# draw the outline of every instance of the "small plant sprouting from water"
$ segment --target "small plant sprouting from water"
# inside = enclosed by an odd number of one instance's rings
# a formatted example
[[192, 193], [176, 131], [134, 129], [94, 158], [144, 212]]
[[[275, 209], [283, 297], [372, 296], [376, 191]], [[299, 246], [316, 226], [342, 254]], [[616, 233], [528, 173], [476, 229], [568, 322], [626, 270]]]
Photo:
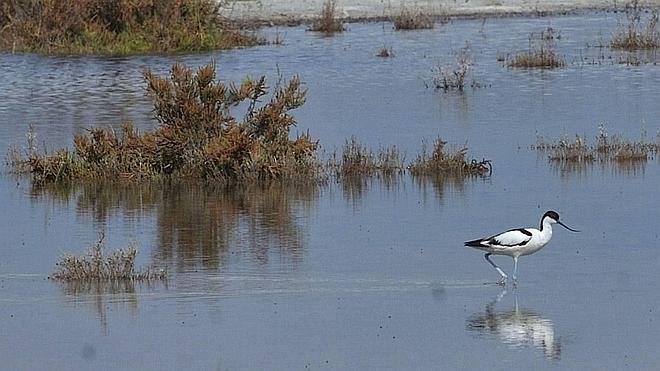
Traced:
[[611, 48], [616, 49], [621, 49], [630, 51], [644, 49], [655, 49], [660, 47], [660, 28], [658, 24], [659, 17], [658, 10], [653, 11], [644, 25], [641, 10], [635, 1], [628, 13], [628, 24], [622, 25], [618, 31], [614, 36], [610, 43]]
[[392, 47], [388, 47], [384, 45], [385, 46], [381, 47], [376, 55], [378, 57], [385, 58], [389, 58], [394, 57], [394, 53]]
[[[440, 65], [436, 66], [432, 71], [432, 84], [436, 90], [442, 90], [446, 92], [452, 90], [463, 91], [472, 68], [472, 56], [468, 45], [456, 51], [456, 65], [452, 67]], [[481, 86], [473, 80], [471, 86], [475, 88]]]
[[558, 55], [555, 50], [556, 45], [556, 41], [561, 39], [561, 34], [552, 27], [548, 27], [547, 29], [539, 33], [531, 33], [529, 37], [529, 46], [528, 50], [515, 54], [511, 57], [506, 58], [506, 62], [507, 66], [517, 68], [541, 68], [546, 69], [559, 68], [564, 66], [565, 62], [564, 58]]
[[101, 233], [98, 240], [88, 251], [85, 255], [79, 256], [64, 254], [56, 264], [58, 268], [51, 277], [52, 279], [64, 281], [103, 280], [128, 280], [133, 281], [156, 280], [162, 280], [166, 278], [166, 272], [163, 270], [156, 270], [152, 268], [148, 268], [144, 270], [136, 269], [135, 262], [138, 251], [134, 245], [130, 245], [126, 248], [116, 250], [109, 255], [104, 255], [104, 235]]
[[392, 21], [395, 29], [399, 30], [433, 29], [434, 25], [434, 18], [421, 10], [422, 9], [413, 10], [403, 6], [398, 14], [392, 17]]
[[321, 32], [327, 35], [330, 35], [344, 31], [343, 21], [338, 17], [338, 6], [336, 0], [324, 0], [323, 6], [320, 17], [314, 22], [310, 28], [311, 31]]

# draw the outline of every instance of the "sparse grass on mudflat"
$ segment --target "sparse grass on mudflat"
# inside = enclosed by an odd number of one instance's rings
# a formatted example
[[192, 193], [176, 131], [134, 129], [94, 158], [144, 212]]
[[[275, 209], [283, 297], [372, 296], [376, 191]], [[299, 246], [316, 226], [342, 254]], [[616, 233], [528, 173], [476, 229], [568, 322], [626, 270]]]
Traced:
[[137, 254], [137, 250], [135, 246], [131, 245], [124, 249], [116, 250], [109, 255], [104, 255], [103, 246], [104, 235], [101, 235], [96, 243], [88, 250], [87, 254], [80, 256], [66, 254], [61, 257], [57, 265], [58, 269], [51, 277], [52, 279], [65, 281], [88, 280], [133, 280], [137, 281], [146, 280], [161, 280], [166, 278], [166, 272], [163, 270], [155, 270], [151, 268], [140, 270], [135, 268], [135, 261]]
[[507, 66], [517, 68], [534, 68], [549, 69], [562, 67], [566, 64], [564, 58], [556, 53], [555, 48], [557, 40], [561, 39], [560, 33], [552, 28], [548, 28], [540, 33], [531, 33], [529, 37], [529, 46], [528, 50], [517, 53], [505, 59]]
[[658, 27], [658, 21], [659, 19], [658, 10], [654, 10], [648, 18], [645, 25], [642, 18], [643, 13], [639, 7], [635, 4], [628, 12], [628, 24], [622, 25], [614, 36], [610, 43], [611, 48], [616, 49], [630, 50], [651, 49], [655, 49], [660, 47], [660, 27]]
[[115, 55], [203, 51], [256, 45], [262, 41], [241, 32], [220, 14], [220, 2], [212, 0], [139, 0], [123, 1], [89, 0], [62, 1], [58, 0], [0, 0], [0, 50], [16, 52], [33, 52], [49, 54], [108, 54]]
[[655, 142], [646, 140], [644, 136], [638, 141], [634, 141], [619, 135], [610, 136], [602, 124], [599, 128], [599, 133], [594, 144], [589, 144], [587, 139], [576, 135], [575, 139], [571, 140], [565, 137], [560, 139], [556, 142], [547, 142], [540, 138], [534, 148], [548, 154], [549, 160], [555, 162], [572, 163], [615, 162], [619, 163], [647, 161], [652, 156], [656, 155], [660, 149], [660, 137], [656, 138]]
[[330, 35], [344, 31], [343, 21], [338, 17], [338, 11], [339, 13], [338, 5], [336, 0], [325, 0], [320, 17], [314, 22], [310, 28], [311, 31], [321, 32], [327, 35]]

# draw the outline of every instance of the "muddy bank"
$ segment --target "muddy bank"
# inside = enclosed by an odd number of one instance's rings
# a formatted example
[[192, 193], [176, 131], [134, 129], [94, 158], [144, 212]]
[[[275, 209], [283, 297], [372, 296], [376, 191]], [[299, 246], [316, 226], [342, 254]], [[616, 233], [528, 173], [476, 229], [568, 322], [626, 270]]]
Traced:
[[[426, 13], [436, 16], [459, 16], [463, 17], [480, 16], [537, 15], [543, 15], [590, 10], [623, 10], [631, 2], [612, 0], [577, 0], [573, 1], [561, 0], [536, 1], [526, 0], [452, 0], [448, 1], [430, 0], [418, 2], [408, 1], [373, 0], [341, 0], [337, 3], [341, 9], [342, 18], [348, 21], [371, 20], [387, 19], [400, 11], [402, 7], [420, 9]], [[277, 0], [231, 0], [225, 6], [224, 13], [232, 19], [243, 22], [250, 22], [280, 24], [305, 22], [317, 18], [324, 0], [301, 0], [297, 1]], [[639, 6], [660, 8], [660, 0], [639, 1]]]

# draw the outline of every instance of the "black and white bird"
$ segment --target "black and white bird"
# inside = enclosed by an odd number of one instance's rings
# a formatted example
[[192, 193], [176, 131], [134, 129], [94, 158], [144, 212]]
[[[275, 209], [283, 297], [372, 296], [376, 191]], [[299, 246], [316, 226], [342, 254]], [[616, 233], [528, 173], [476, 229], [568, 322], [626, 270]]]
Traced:
[[525, 228], [513, 229], [490, 237], [464, 242], [465, 246], [472, 247], [486, 252], [485, 259], [497, 270], [501, 277], [499, 284], [504, 284], [508, 278], [507, 274], [490, 259], [491, 255], [506, 255], [514, 258], [514, 267], [513, 280], [515, 285], [517, 278], [517, 270], [518, 260], [520, 256], [533, 254], [543, 248], [550, 240], [552, 236], [552, 225], [556, 223], [573, 232], [580, 232], [567, 226], [560, 221], [558, 213], [554, 211], [548, 211], [541, 217], [540, 229], [530, 228]]

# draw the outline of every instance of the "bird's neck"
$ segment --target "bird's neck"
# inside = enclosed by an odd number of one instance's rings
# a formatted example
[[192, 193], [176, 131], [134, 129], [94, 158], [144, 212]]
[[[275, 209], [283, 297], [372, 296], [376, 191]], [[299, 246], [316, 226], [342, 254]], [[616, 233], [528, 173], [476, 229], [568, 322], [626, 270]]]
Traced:
[[545, 233], [552, 234], [552, 225], [548, 220], [547, 218], [543, 218], [540, 225], [540, 231], [545, 234]]

